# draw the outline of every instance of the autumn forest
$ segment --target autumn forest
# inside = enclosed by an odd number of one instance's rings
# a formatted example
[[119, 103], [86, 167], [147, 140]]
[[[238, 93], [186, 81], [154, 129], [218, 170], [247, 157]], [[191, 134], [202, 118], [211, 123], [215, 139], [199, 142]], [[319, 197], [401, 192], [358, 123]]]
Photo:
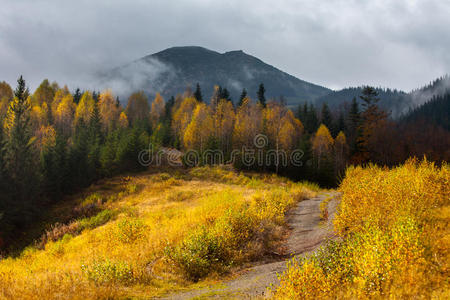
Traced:
[[[295, 107], [287, 106], [283, 98], [267, 98], [263, 82], [254, 97], [245, 90], [234, 102], [226, 88], [216, 85], [211, 99], [205, 99], [200, 84], [166, 100], [158, 92], [153, 100], [143, 91], [133, 92], [124, 103], [110, 91], [82, 91], [45, 80], [31, 93], [22, 75], [14, 88], [4, 82], [0, 82], [0, 190], [0, 248], [4, 259], [0, 261], [0, 297], [55, 298], [63, 291], [70, 298], [98, 299], [128, 297], [145, 298], [183, 292], [187, 288], [191, 296], [205, 292], [195, 284], [210, 284], [228, 277], [244, 266], [261, 260], [280, 261], [280, 274], [267, 295], [276, 299], [344, 297], [409, 296], [413, 293], [446, 298], [444, 257], [449, 254], [443, 249], [448, 206], [448, 169], [450, 134], [445, 127], [449, 119], [437, 117], [448, 103], [448, 96], [438, 96], [395, 120], [380, 104], [377, 89], [367, 86], [356, 96], [337, 108], [305, 102]], [[291, 213], [298, 211], [298, 216], [315, 216], [311, 229], [301, 230], [298, 237], [315, 244], [297, 249], [304, 241], [291, 245], [299, 225], [292, 222]], [[220, 294], [255, 295], [245, 291], [255, 285], [244, 281], [238, 289]], [[165, 153], [162, 161], [142, 160], [143, 154]], [[312, 256], [296, 256], [286, 264], [287, 254], [309, 253], [312, 248]], [[305, 214], [301, 205], [314, 205]], [[436, 209], [444, 209], [444, 215], [436, 216]], [[256, 272], [257, 278], [271, 275]], [[337, 235], [343, 240], [326, 240]], [[265, 292], [266, 285], [255, 289]]]

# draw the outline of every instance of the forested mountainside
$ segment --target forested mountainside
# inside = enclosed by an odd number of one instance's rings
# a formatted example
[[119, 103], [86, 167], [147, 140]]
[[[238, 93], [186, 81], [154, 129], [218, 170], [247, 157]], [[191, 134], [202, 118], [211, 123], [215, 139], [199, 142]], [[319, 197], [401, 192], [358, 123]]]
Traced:
[[[408, 93], [395, 89], [375, 88], [381, 100], [380, 99], [379, 106], [388, 112], [390, 112], [393, 118], [398, 118], [406, 114], [411, 110], [430, 100], [432, 98], [436, 96], [441, 96], [448, 92], [450, 85], [450, 77], [447, 75], [436, 79], [425, 86], [414, 90]], [[364, 86], [359, 87], [351, 87], [329, 93], [316, 99], [315, 104], [319, 107], [325, 103], [327, 103], [330, 107], [335, 109], [344, 107], [349, 105], [353, 98], [355, 98], [360, 101], [359, 96], [364, 88]]]
[[402, 120], [406, 123], [412, 123], [422, 121], [429, 123], [434, 124], [443, 128], [450, 131], [450, 93], [448, 92], [441, 96], [435, 96], [427, 102], [420, 106], [410, 111]]

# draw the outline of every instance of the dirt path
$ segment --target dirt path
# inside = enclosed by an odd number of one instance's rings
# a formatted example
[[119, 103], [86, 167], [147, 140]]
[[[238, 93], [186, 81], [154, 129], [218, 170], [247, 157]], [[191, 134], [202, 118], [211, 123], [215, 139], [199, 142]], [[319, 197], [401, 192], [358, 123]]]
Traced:
[[[318, 248], [327, 238], [332, 236], [332, 221], [336, 209], [338, 193], [334, 192], [320, 194], [318, 197], [302, 201], [288, 214], [288, 225], [291, 231], [286, 244], [286, 250], [287, 256], [304, 255]], [[236, 298], [243, 299], [263, 298], [267, 295], [268, 291], [267, 287], [278, 285], [277, 273], [282, 273], [286, 268], [286, 263], [288, 259], [285, 258], [280, 261], [268, 263], [262, 263], [242, 271], [238, 277], [234, 279], [215, 286], [199, 290], [194, 290], [169, 296], [164, 299], [182, 299], [229, 298], [233, 299]], [[327, 224], [321, 224], [319, 204], [327, 198], [333, 198], [328, 204], [329, 217]]]

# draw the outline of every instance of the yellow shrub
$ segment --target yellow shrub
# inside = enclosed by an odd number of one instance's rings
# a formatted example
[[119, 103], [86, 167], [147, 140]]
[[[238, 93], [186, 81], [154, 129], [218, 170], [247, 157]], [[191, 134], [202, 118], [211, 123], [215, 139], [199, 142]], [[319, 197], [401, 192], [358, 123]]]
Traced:
[[450, 254], [449, 228], [450, 214], [450, 167], [445, 164], [441, 167], [437, 167], [431, 162], [410, 160], [402, 166], [390, 169], [374, 166], [349, 168], [339, 189], [343, 194], [334, 223], [335, 229], [341, 236], [341, 240], [331, 242], [305, 261], [294, 263], [280, 278], [281, 284], [277, 291], [276, 297], [285, 299], [289, 295], [311, 299], [319, 297], [340, 298], [378, 298], [382, 297], [397, 298], [446, 298], [450, 295], [448, 283]]

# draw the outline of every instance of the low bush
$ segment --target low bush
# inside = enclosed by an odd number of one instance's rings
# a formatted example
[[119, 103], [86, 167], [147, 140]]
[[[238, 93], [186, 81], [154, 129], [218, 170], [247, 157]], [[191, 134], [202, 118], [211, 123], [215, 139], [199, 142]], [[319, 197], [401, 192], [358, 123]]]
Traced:
[[140, 239], [144, 236], [144, 232], [147, 226], [139, 219], [133, 218], [128, 218], [117, 222], [116, 237], [120, 242], [125, 243], [132, 243], [139, 239]]
[[117, 283], [126, 285], [131, 284], [135, 281], [133, 275], [133, 271], [129, 264], [120, 261], [116, 262], [106, 259], [100, 259], [92, 262], [88, 264], [83, 264], [81, 268], [87, 279], [95, 283], [100, 285], [117, 284]]
[[79, 220], [79, 230], [81, 231], [85, 229], [93, 229], [106, 223], [112, 219], [116, 214], [116, 212], [107, 208], [96, 215], [92, 217]]
[[339, 189], [343, 194], [334, 223], [336, 232], [341, 236], [340, 240], [331, 242], [311, 257], [293, 261], [284, 274], [280, 276], [280, 284], [275, 297], [281, 299], [305, 298], [309, 299], [324, 298], [449, 298], [449, 285], [448, 281], [450, 256], [449, 224], [450, 216], [450, 166], [445, 164], [439, 168], [432, 163], [410, 160], [403, 165], [391, 170], [374, 166], [350, 168]]
[[188, 279], [193, 281], [197, 281], [210, 273], [214, 270], [219, 271], [228, 263], [223, 246], [221, 242], [221, 238], [211, 232], [204, 226], [200, 226], [200, 227], [191, 232], [180, 244], [174, 247], [167, 247], [165, 251], [167, 256], [175, 262], [183, 271]]

